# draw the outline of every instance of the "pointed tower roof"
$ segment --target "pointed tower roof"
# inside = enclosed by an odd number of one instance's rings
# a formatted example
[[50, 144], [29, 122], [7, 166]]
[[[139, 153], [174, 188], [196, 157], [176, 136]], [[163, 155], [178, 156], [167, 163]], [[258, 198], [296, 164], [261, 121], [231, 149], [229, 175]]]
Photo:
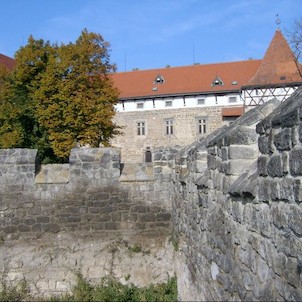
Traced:
[[283, 85], [285, 84], [302, 83], [301, 69], [297, 61], [286, 40], [280, 30], [277, 30], [255, 75], [248, 82], [247, 86], [263, 86], [279, 84]]

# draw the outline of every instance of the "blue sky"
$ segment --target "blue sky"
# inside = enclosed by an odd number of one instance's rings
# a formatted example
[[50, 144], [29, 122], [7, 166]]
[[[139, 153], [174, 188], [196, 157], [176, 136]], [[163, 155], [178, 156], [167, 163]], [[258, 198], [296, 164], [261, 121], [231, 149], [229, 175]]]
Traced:
[[168, 65], [172, 67], [190, 65], [197, 62], [201, 64], [243, 60], [251, 58], [257, 59], [262, 58], [276, 30], [276, 13], [281, 21], [280, 28], [286, 38], [287, 32], [293, 27], [294, 21], [302, 17], [301, 0], [162, 0], [158, 1], [144, 0], [8, 0], [1, 0], [1, 13], [0, 24], [1, 28], [0, 53], [12, 57], [19, 48], [26, 44], [30, 33], [36, 39], [41, 39], [55, 43], [66, 43], [73, 42], [77, 39], [84, 28], [102, 35], [105, 40], [111, 44], [111, 62], [116, 64], [119, 71], [131, 70], [135, 68], [144, 69], [162, 68]]

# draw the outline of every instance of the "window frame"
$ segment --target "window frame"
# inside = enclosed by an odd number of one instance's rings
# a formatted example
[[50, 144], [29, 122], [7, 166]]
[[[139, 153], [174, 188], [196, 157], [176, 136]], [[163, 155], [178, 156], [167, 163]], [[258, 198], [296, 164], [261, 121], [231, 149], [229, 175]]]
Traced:
[[208, 134], [208, 117], [203, 116], [200, 116], [196, 117], [196, 131], [199, 136], [203, 136]]
[[136, 105], [136, 109], [144, 109], [144, 102], [137, 102]]
[[144, 121], [137, 121], [136, 124], [136, 132], [137, 136], [146, 136], [146, 122]]
[[164, 119], [164, 132], [166, 136], [171, 136], [175, 135], [175, 127], [174, 118], [166, 118], [168, 119]]
[[[171, 100], [165, 100], [165, 107], [168, 108], [173, 107], [173, 101]], [[166, 104], [170, 103], [169, 104], [169, 105]]]
[[[198, 98], [197, 101], [197, 105], [200, 106], [205, 105], [206, 99], [204, 98]], [[202, 101], [201, 103], [199, 102]]]
[[237, 96], [229, 96], [228, 99], [228, 103], [233, 104], [238, 102], [238, 100]]

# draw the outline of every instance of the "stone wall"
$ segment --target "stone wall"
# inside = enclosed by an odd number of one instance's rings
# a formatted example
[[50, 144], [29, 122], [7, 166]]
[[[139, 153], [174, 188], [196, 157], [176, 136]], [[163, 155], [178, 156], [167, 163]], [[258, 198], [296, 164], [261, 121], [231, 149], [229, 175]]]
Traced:
[[231, 126], [222, 128], [184, 148], [158, 148], [152, 150], [152, 163], [121, 163], [119, 150], [111, 148], [85, 149], [72, 149], [69, 165], [52, 165], [40, 166], [36, 157], [36, 150], [18, 149], [0, 151], [0, 270], [3, 281], [15, 283], [23, 279], [29, 281], [31, 291], [37, 295], [61, 294], [71, 289], [78, 271], [94, 283], [104, 276], [114, 276], [124, 283], [133, 283], [140, 286], [165, 281], [176, 272], [178, 281], [179, 299], [185, 301], [234, 300], [287, 300], [298, 301], [302, 299], [301, 281], [302, 267], [302, 223], [301, 219], [302, 139], [302, 89], [284, 103], [273, 100], [247, 112]]
[[[177, 145], [184, 147], [200, 138], [197, 132], [197, 117], [204, 117], [207, 121], [207, 134], [221, 127], [223, 123], [222, 118], [222, 107], [200, 107], [198, 108], [190, 108], [174, 109], [172, 108], [152, 111], [118, 112], [115, 117], [115, 122], [122, 127], [123, 135], [115, 137], [112, 141], [112, 145], [121, 149], [121, 157], [123, 162], [132, 163], [139, 163], [144, 162], [144, 156], [147, 146], [152, 151], [163, 146], [167, 148]], [[173, 135], [166, 135], [165, 130], [165, 119], [173, 119]], [[145, 122], [145, 127], [146, 134], [141, 136], [137, 135], [137, 122]]]
[[302, 249], [301, 192], [302, 163], [301, 150], [301, 118], [302, 90], [300, 90], [282, 104], [275, 100], [249, 111], [229, 127], [217, 132], [206, 140], [198, 142], [183, 150], [176, 156], [175, 173], [173, 177], [175, 192], [173, 203], [173, 219], [175, 234], [174, 240], [178, 241], [179, 247], [176, 263], [180, 299], [186, 301], [254, 300], [265, 301], [285, 300], [300, 301], [302, 297], [302, 262], [301, 253]]
[[36, 157], [37, 151], [25, 149], [0, 150], [0, 238], [0, 271], [4, 281], [16, 283], [24, 278], [29, 282], [32, 292], [38, 295], [60, 294], [71, 289], [75, 279], [75, 271], [81, 271], [85, 278], [95, 281], [106, 275], [116, 276], [120, 281], [142, 285], [164, 281], [175, 274], [172, 263], [172, 250], [169, 240], [171, 229], [171, 200], [169, 180], [165, 175], [172, 169], [164, 170], [165, 163], [159, 150], [159, 159], [149, 167], [147, 179], [145, 167], [140, 167], [136, 173], [128, 173], [126, 178], [123, 170], [131, 171], [121, 163], [119, 149], [101, 148], [94, 149], [80, 148], [71, 150], [69, 164], [40, 166]]

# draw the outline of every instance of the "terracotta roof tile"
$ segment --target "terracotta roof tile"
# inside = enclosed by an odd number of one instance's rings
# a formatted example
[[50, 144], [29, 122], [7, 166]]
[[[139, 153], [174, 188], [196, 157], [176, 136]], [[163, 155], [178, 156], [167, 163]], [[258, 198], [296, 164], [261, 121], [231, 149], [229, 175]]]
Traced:
[[289, 46], [287, 42], [283, 36], [280, 30], [277, 30], [268, 48], [256, 74], [252, 77], [248, 83], [248, 86], [266, 85], [273, 84], [278, 84], [297, 83], [302, 82], [301, 71], [300, 67], [296, 60], [294, 55]]
[[12, 70], [14, 68], [15, 64], [15, 60], [11, 58], [4, 55], [0, 54], [0, 64], [1, 66], [5, 66], [7, 69]]
[[222, 111], [222, 115], [223, 117], [234, 116], [241, 116], [244, 112], [244, 107], [240, 106], [242, 107], [233, 107], [223, 108]]
[[[248, 81], [256, 72], [260, 64], [261, 60], [248, 60], [244, 61], [223, 63], [199, 65], [146, 70], [116, 73], [112, 74], [113, 80], [120, 93], [120, 99], [147, 97], [170, 95], [204, 93], [212, 93], [226, 91], [239, 91], [242, 85], [246, 85]], [[219, 86], [212, 86], [212, 82], [218, 77], [222, 80], [223, 85]], [[164, 83], [154, 83], [155, 80], [158, 75], [162, 76]]]

